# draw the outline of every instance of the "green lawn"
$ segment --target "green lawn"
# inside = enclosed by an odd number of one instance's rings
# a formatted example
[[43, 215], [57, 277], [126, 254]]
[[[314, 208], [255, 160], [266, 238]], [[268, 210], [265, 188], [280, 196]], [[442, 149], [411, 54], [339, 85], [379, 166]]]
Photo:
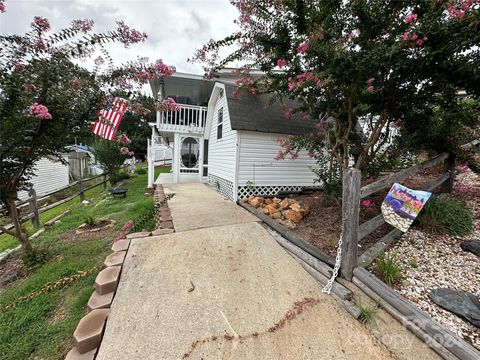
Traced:
[[[18, 301], [18, 299], [44, 287], [46, 283], [70, 276], [97, 266], [101, 266], [105, 257], [109, 252], [113, 234], [99, 240], [84, 240], [75, 242], [75, 238], [65, 241], [63, 234], [72, 230], [82, 223], [87, 215], [93, 214], [97, 217], [105, 216], [117, 220], [115, 231], [120, 229], [129, 218], [134, 220], [142, 214], [153, 209], [153, 199], [144, 195], [147, 175], [137, 175], [125, 183], [129, 193], [125, 199], [106, 199], [100, 187], [88, 191], [86, 198], [93, 203], [83, 207], [77, 199], [56, 208], [54, 212], [43, 213], [43, 222], [67, 209], [71, 209], [70, 213], [61, 219], [61, 223], [53, 226], [34, 241], [34, 246], [48, 251], [49, 261], [37, 268], [30, 271], [28, 275], [0, 293], [0, 359], [62, 359], [72, 346], [72, 334], [79, 320], [87, 312], [86, 303], [92, 292], [97, 271], [74, 282], [70, 286], [57, 288], [28, 300]], [[16, 306], [5, 310], [5, 306], [17, 301]], [[168, 167], [156, 171], [169, 171]], [[2, 243], [8, 240], [2, 239]]]

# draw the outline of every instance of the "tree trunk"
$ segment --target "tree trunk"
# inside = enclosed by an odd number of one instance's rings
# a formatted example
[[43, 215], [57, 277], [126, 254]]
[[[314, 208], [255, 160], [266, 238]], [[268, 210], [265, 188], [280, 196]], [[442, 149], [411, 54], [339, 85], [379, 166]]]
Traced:
[[10, 210], [10, 215], [13, 221], [16, 235], [15, 236], [19, 241], [24, 251], [28, 253], [33, 253], [33, 248], [28, 238], [28, 236], [21, 223], [16, 205], [14, 199], [9, 196], [6, 200]]

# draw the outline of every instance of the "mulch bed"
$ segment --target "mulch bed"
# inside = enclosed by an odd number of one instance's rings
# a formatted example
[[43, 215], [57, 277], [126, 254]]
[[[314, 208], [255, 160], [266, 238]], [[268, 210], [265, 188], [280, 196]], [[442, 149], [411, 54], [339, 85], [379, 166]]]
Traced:
[[27, 272], [26, 268], [22, 260], [18, 258], [9, 258], [0, 265], [0, 290], [4, 290], [13, 282], [25, 276], [26, 276]]
[[[334, 257], [336, 254], [338, 242], [341, 231], [341, 200], [330, 196], [320, 191], [308, 194], [293, 196], [290, 197], [304, 204], [310, 208], [309, 212], [293, 231], [297, 233], [307, 241], [321, 250], [328, 255]], [[435, 166], [428, 169], [403, 180], [401, 183], [406, 186], [414, 189], [419, 188], [429, 183], [442, 174], [443, 171], [442, 166]], [[380, 213], [380, 206], [389, 189], [381, 190], [362, 200], [370, 201], [371, 206], [360, 206], [360, 224], [371, 219]], [[364, 238], [359, 243], [359, 256], [382, 237], [392, 230], [392, 226], [385, 224]], [[388, 173], [377, 179], [366, 182], [370, 183], [383, 177], [387, 177], [392, 173]], [[434, 192], [438, 192], [437, 188]]]

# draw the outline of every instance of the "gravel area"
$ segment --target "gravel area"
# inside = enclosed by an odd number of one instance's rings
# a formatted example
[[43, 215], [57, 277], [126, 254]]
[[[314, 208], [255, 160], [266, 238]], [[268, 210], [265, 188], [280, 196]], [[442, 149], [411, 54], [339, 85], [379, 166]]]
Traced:
[[480, 176], [471, 172], [461, 171], [456, 180], [453, 195], [466, 201], [474, 216], [475, 232], [465, 237], [458, 237], [426, 233], [416, 228], [410, 230], [398, 240], [389, 251], [397, 253], [402, 264], [404, 278], [401, 283], [394, 286], [399, 293], [418, 305], [418, 307], [427, 312], [436, 320], [464, 339], [480, 349], [480, 330], [468, 322], [438, 306], [429, 299], [428, 294], [431, 290], [442, 287], [466, 291], [480, 297], [480, 258], [473, 254], [464, 251], [459, 247], [462, 241], [480, 239]]

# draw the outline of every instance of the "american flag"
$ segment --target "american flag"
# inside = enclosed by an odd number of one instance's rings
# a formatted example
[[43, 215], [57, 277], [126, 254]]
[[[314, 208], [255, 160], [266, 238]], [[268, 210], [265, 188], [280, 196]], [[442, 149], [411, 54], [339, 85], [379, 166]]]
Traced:
[[98, 112], [99, 118], [94, 124], [92, 130], [94, 134], [98, 135], [110, 141], [114, 139], [118, 128], [128, 105], [129, 101], [122, 98], [116, 97], [112, 106], [109, 110], [102, 109]]

